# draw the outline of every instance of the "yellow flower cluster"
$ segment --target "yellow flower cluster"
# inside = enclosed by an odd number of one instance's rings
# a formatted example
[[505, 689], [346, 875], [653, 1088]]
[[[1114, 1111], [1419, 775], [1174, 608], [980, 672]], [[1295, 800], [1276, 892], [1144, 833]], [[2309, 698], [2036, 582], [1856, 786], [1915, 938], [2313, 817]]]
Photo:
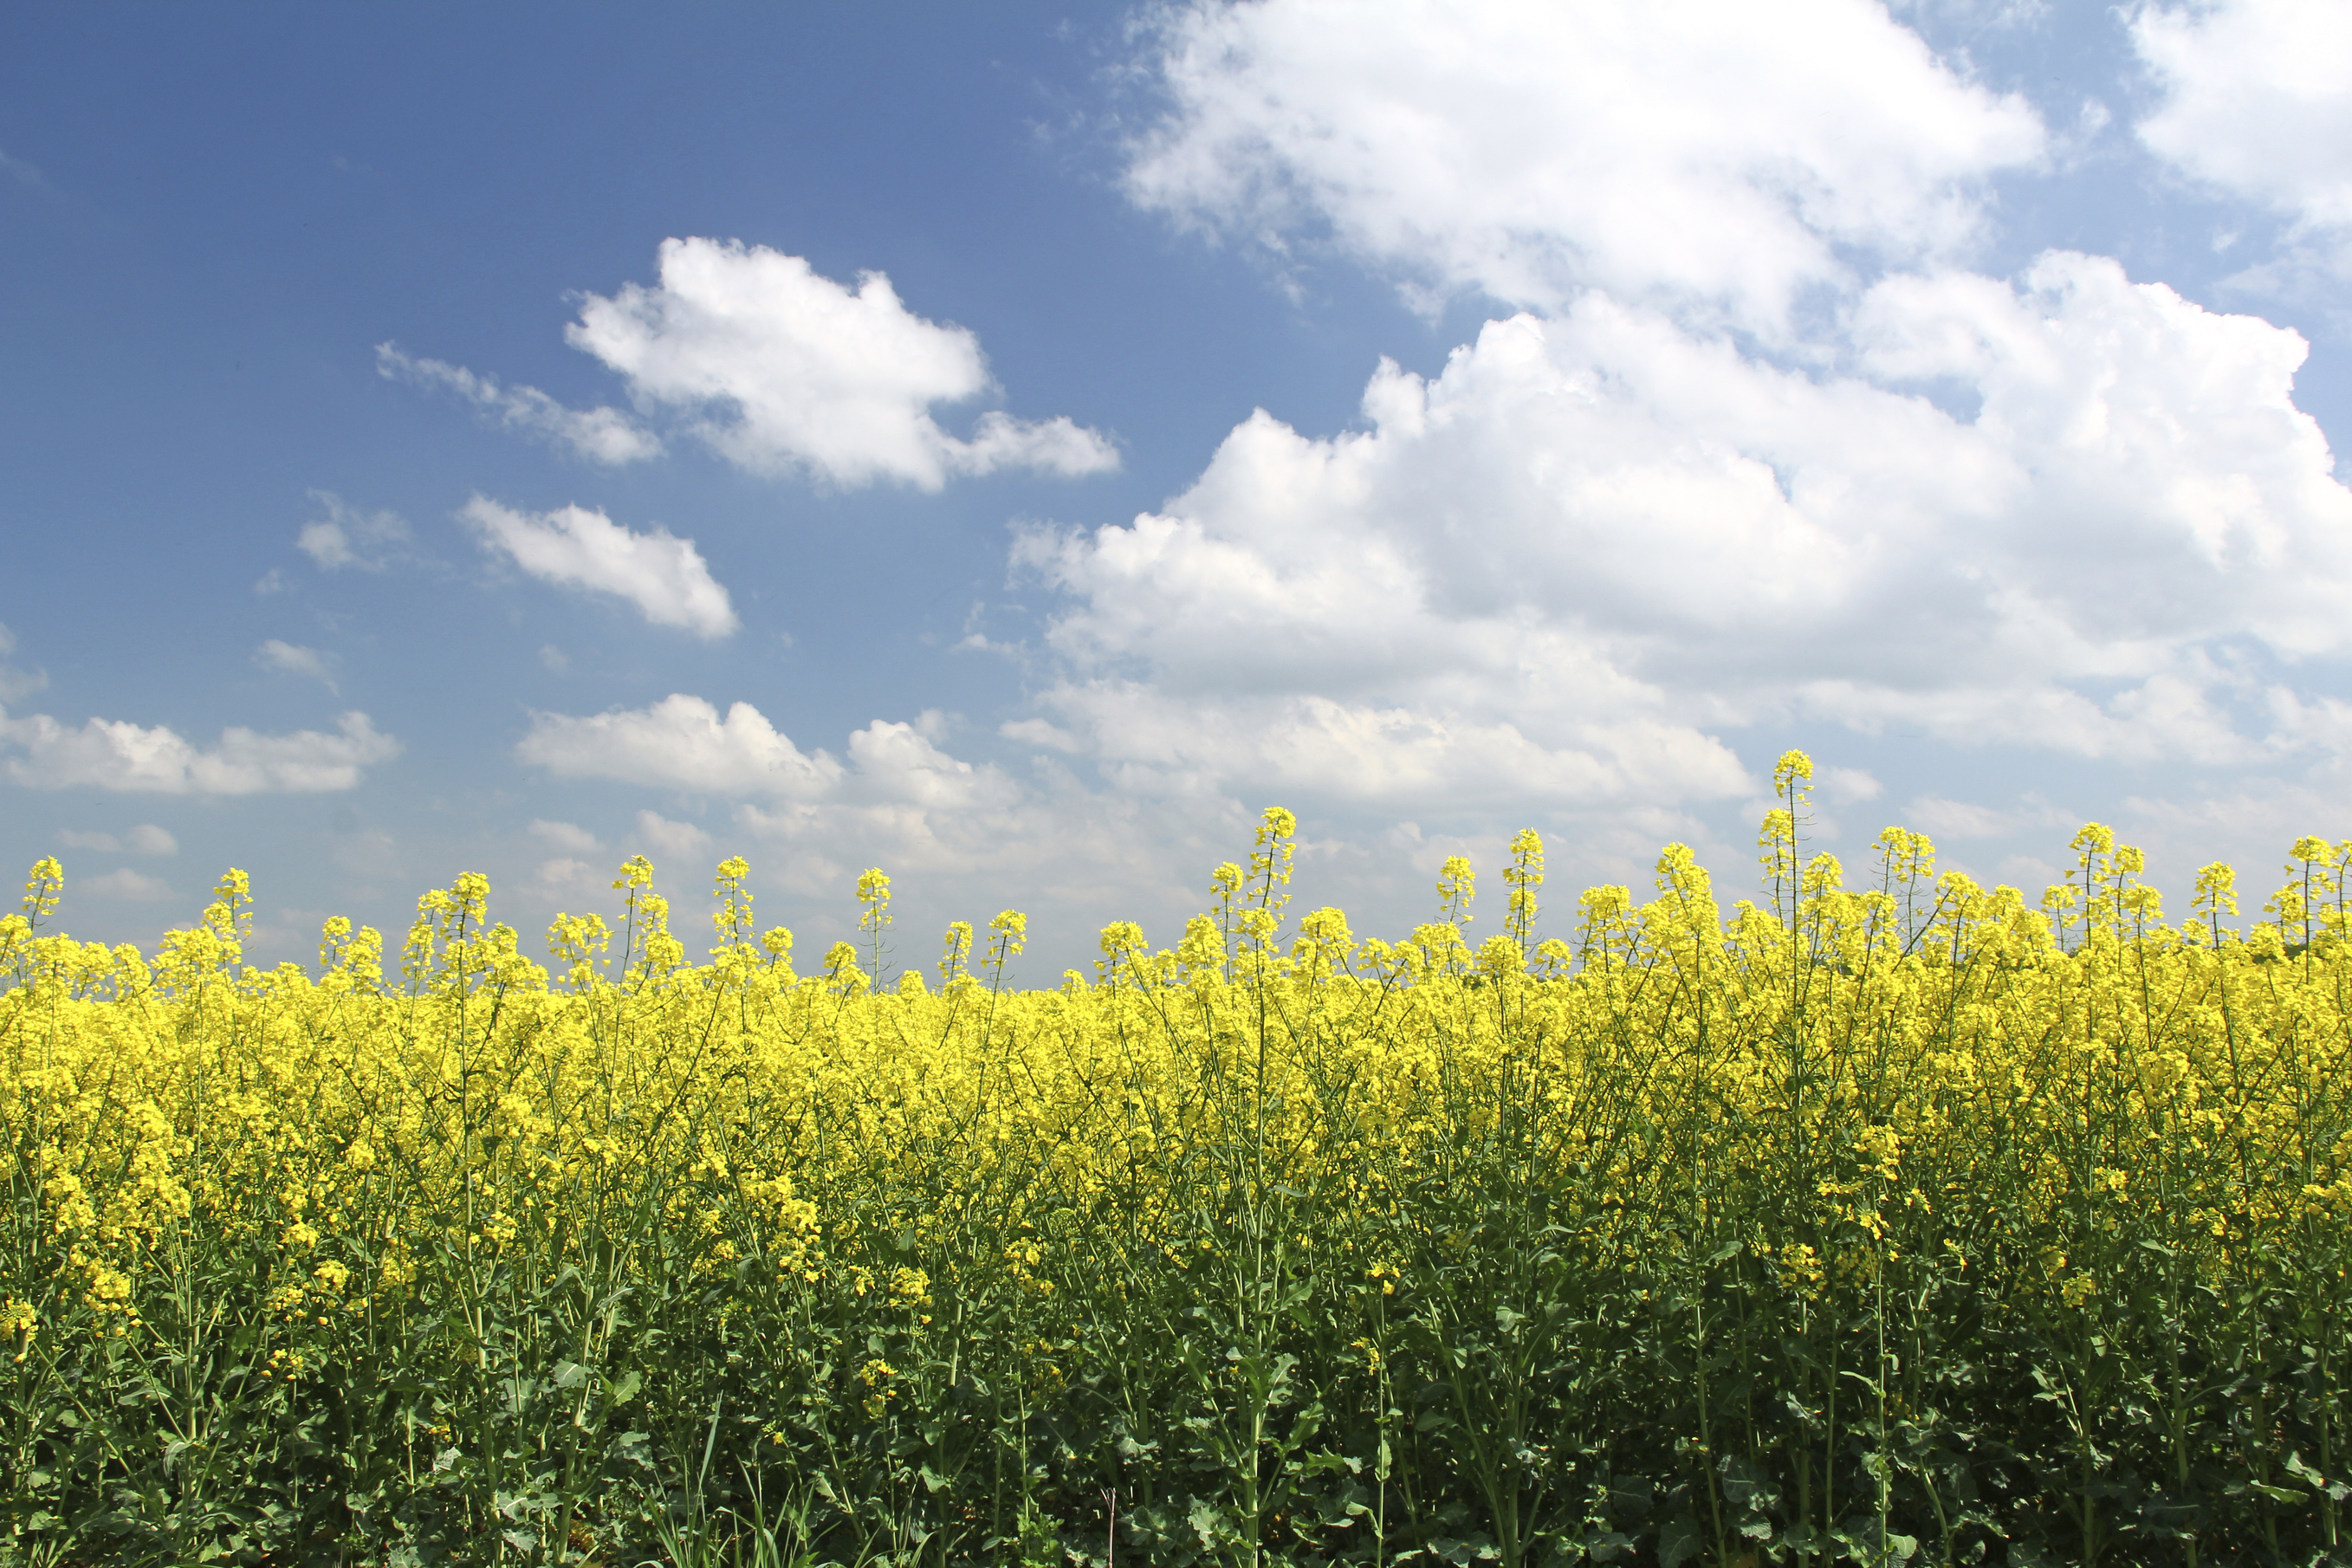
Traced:
[[[1081, 1519], [1087, 1466], [1140, 1490], [1121, 1525], [1172, 1551], [1331, 1552], [1368, 1540], [1484, 1541], [1502, 1561], [1654, 1537], [1729, 1562], [1739, 1541], [1848, 1541], [1935, 1519], [1946, 1548], [2016, 1529], [2094, 1556], [2114, 1539], [2122, 1450], [2148, 1494], [2210, 1496], [2167, 1527], [2184, 1538], [2332, 1540], [2352, 1446], [2340, 1394], [2352, 1180], [2352, 846], [2304, 840], [2265, 919], [2240, 931], [2229, 868], [2200, 872], [2191, 917], [2168, 925], [2138, 852], [2085, 826], [2073, 875], [2038, 898], [1937, 871], [1924, 836], [1888, 828], [1863, 886], [1803, 844], [1810, 762], [1790, 752], [1760, 837], [1762, 893], [1726, 910], [1688, 848], [1666, 848], [1652, 892], [1587, 890], [1573, 935], [1538, 938], [1541, 839], [1514, 838], [1504, 931], [1473, 943], [1474, 868], [1444, 862], [1435, 919], [1397, 943], [1358, 938], [1337, 909], [1286, 921], [1296, 821], [1270, 810], [1246, 862], [1215, 868], [1209, 909], [1163, 950], [1127, 921], [1105, 928], [1094, 975], [1025, 993], [1003, 983], [1027, 934], [1017, 911], [949, 929], [934, 985], [884, 973], [890, 879], [860, 877], [861, 935], [800, 976], [788, 931], [756, 931], [744, 863], [718, 868], [714, 946], [691, 963], [641, 858], [620, 868], [620, 921], [559, 916], [538, 964], [473, 874], [425, 896], [390, 976], [377, 932], [328, 921], [317, 969], [247, 966], [250, 894], [240, 873], [152, 958], [49, 932], [63, 871], [47, 860], [0, 932], [0, 1110], [15, 1162], [0, 1323], [26, 1379], [12, 1489], [58, 1532], [108, 1515], [131, 1443], [85, 1452], [68, 1408], [100, 1363], [266, 1426], [327, 1389], [382, 1417], [337, 1462], [378, 1489], [339, 1530], [537, 1542], [632, 1528], [616, 1498], [683, 1486], [645, 1436], [672, 1429], [689, 1459], [744, 1432], [741, 1465], [786, 1465], [820, 1516], [870, 1542], [884, 1504], [976, 1554]], [[2015, 1405], [2005, 1452], [2056, 1499], [2006, 1519], [1929, 1495], [1999, 1420]], [[155, 1398], [148, 1450], [183, 1452], [172, 1396]], [[181, 1460], [156, 1496], [192, 1496]]]

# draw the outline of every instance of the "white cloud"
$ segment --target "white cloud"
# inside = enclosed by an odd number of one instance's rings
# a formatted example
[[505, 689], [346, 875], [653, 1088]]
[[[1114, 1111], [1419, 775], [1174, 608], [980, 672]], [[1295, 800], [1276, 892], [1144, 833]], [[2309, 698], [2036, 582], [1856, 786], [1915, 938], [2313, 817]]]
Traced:
[[856, 771], [853, 792], [866, 799], [934, 808], [965, 809], [1009, 804], [1017, 793], [1002, 773], [953, 758], [938, 747], [923, 725], [877, 720], [850, 736], [847, 750]]
[[1874, 775], [1864, 770], [1841, 766], [1830, 766], [1822, 771], [1820, 781], [1822, 791], [1832, 801], [1841, 804], [1864, 804], [1878, 798], [1884, 792], [1884, 786]]
[[855, 290], [817, 274], [804, 259], [760, 247], [689, 237], [662, 242], [656, 287], [628, 284], [612, 298], [589, 295], [567, 338], [625, 376], [639, 401], [690, 410], [695, 432], [734, 463], [759, 472], [799, 471], [846, 487], [889, 479], [936, 491], [949, 477], [1019, 467], [1074, 476], [1116, 468], [1117, 452], [1102, 437], [1063, 417], [1029, 423], [995, 411], [982, 414], [969, 440], [952, 436], [935, 423], [932, 406], [972, 400], [992, 387], [977, 339], [969, 330], [928, 321], [907, 310], [882, 272], [863, 273]]
[[138, 825], [121, 837], [101, 831], [63, 830], [58, 835], [61, 847], [112, 853], [123, 851], [150, 855], [167, 856], [176, 854], [178, 847], [174, 836], [156, 825]]
[[2339, 323], [2346, 320], [2339, 291], [2352, 274], [2352, 9], [2313, 0], [2222, 0], [2187, 6], [2146, 5], [2131, 18], [2133, 43], [2161, 92], [2156, 106], [2136, 127], [2143, 143], [2192, 181], [2286, 216], [2291, 220], [2275, 250], [2225, 281], [2236, 289], [2285, 298], [2315, 299]]
[[686, 628], [709, 640], [728, 636], [740, 626], [726, 589], [716, 582], [692, 540], [676, 537], [661, 527], [642, 534], [614, 523], [604, 513], [572, 505], [544, 513], [528, 513], [504, 508], [477, 494], [459, 514], [477, 527], [486, 548], [503, 553], [527, 573], [548, 582], [614, 595], [632, 602], [652, 623]]
[[[2133, 795], [2108, 815], [2122, 840], [2146, 848], [2153, 864], [2168, 869], [2175, 883], [2185, 883], [2191, 868], [2221, 859], [2235, 865], [2241, 874], [2238, 889], [2242, 912], [2253, 915], [2268, 891], [2296, 877], [2300, 868], [2291, 869], [2290, 846], [2300, 837], [2315, 833], [2342, 837], [2346, 828], [2347, 771], [2340, 765], [2311, 769], [2303, 778], [2286, 778], [2249, 772], [2207, 780], [2173, 782], [2168, 792], [2153, 796]], [[2176, 919], [2187, 913], [2185, 905], [2171, 911]]]
[[1661, 705], [1661, 694], [1612, 677], [1560, 638], [1527, 650], [1531, 664], [1555, 654], [1569, 677], [1578, 665], [1617, 690], [1595, 693], [1597, 714], [1561, 714], [1554, 689], [1551, 712], [1510, 716], [1511, 685], [1477, 692], [1465, 681], [1453, 700], [1432, 691], [1414, 701], [1294, 692], [1175, 694], [1140, 683], [1100, 678], [1066, 682], [1041, 699], [1079, 733], [1114, 785], [1128, 794], [1209, 797], [1241, 789], [1270, 790], [1377, 811], [1433, 808], [1474, 812], [1514, 808], [1531, 801], [1601, 805], [1734, 796], [1752, 787], [1735, 755], [1691, 724], [1643, 717], [1641, 708]]
[[16, 644], [15, 637], [4, 624], [0, 624], [0, 705], [18, 701], [47, 686], [46, 672], [20, 670], [7, 662], [8, 657], [14, 653]]
[[13, 720], [0, 710], [0, 749], [24, 753], [6, 758], [5, 773], [16, 783], [40, 788], [90, 786], [119, 792], [211, 795], [336, 792], [356, 787], [365, 767], [398, 754], [400, 743], [374, 729], [365, 713], [343, 713], [335, 734], [307, 731], [272, 736], [236, 725], [225, 730], [215, 746], [203, 750], [168, 728], [92, 718], [77, 730], [40, 713]]
[[877, 720], [849, 735], [847, 765], [823, 749], [804, 754], [751, 703], [736, 702], [722, 720], [714, 705], [698, 697], [674, 693], [648, 709], [614, 711], [588, 718], [541, 713], [517, 749], [520, 759], [563, 775], [609, 778], [721, 796], [841, 802], [956, 810], [1009, 804], [1020, 792], [999, 771], [954, 758], [934, 743], [944, 720], [929, 711], [914, 723]]
[[555, 849], [581, 853], [595, 852], [604, 847], [595, 837], [585, 829], [571, 823], [535, 818], [528, 826], [531, 834]]
[[5, 174], [27, 186], [38, 187], [47, 184], [37, 166], [0, 150], [0, 174]]
[[365, 511], [348, 503], [333, 491], [311, 490], [310, 498], [327, 510], [327, 517], [304, 525], [295, 542], [322, 569], [331, 571], [350, 567], [377, 573], [404, 558], [412, 531], [405, 520], [391, 510]]
[[161, 879], [128, 868], [121, 868], [79, 881], [73, 889], [85, 896], [111, 900], [143, 902], [164, 901], [174, 896], [169, 885]]
[[[1567, 813], [1608, 833], [1673, 831], [1685, 802], [1744, 799], [1753, 785], [1727, 738], [1802, 723], [2098, 759], [2324, 767], [2352, 757], [2352, 707], [2335, 699], [2352, 647], [2352, 503], [2319, 428], [2293, 401], [2305, 341], [2258, 319], [2210, 312], [2103, 258], [2051, 253], [2007, 280], [1965, 271], [1990, 235], [1995, 175], [2082, 155], [2109, 115], [2090, 99], [2054, 137], [2022, 99], [1995, 95], [1896, 19], [1924, 6], [1825, 0], [1763, 10], [1719, 0], [1566, 7], [1431, 0], [1186, 0], [1143, 35], [1167, 110], [1128, 147], [1127, 194], [1139, 205], [1269, 257], [1296, 288], [1333, 258], [1370, 266], [1425, 310], [1475, 290], [1529, 310], [1487, 327], [1427, 382], [1385, 363], [1365, 391], [1365, 428], [1316, 439], [1262, 412], [1235, 428], [1192, 488], [1123, 528], [1024, 531], [1015, 558], [1066, 596], [1047, 617], [1048, 680], [1001, 733], [1049, 771], [1083, 757], [1113, 791], [1171, 805], [1262, 791], [1360, 821]], [[2302, 131], [2245, 128], [2246, 157], [2190, 170], [2317, 225], [2352, 159], [2331, 118], [2352, 71], [2221, 38], [2261, 5], [2225, 1], [2137, 11], [2144, 58], [2165, 28], [2204, 28], [2224, 46], [2208, 61], [2176, 53], [2150, 143], [2214, 145], [2192, 122], [2217, 83]], [[1996, 809], [1928, 799], [1948, 826], [2009, 836], [2042, 831], [2031, 805]], [[1822, 797], [1851, 805], [1885, 793], [1874, 774], [1829, 770]], [[1965, 0], [1969, 27], [2032, 22], [2032, 5]], [[2307, 84], [2256, 105], [2264, 70]], [[2293, 158], [2268, 159], [2260, 138], [2299, 134]]]
[[[802, 893], [828, 888], [852, 862], [977, 880], [958, 884], [971, 899], [1002, 898], [1005, 873], [1054, 884], [1132, 891], [1120, 868], [1151, 868], [1146, 881], [1164, 876], [1171, 847], [1193, 837], [1178, 824], [1204, 815], [1200, 805], [1159, 814], [1155, 834], [1141, 831], [1135, 803], [1061, 782], [1026, 788], [995, 767], [954, 757], [937, 743], [947, 719], [929, 711], [912, 722], [877, 720], [848, 736], [845, 762], [821, 749], [804, 754], [749, 704], [736, 703], [724, 718], [702, 699], [675, 694], [650, 708], [583, 719], [541, 713], [518, 750], [520, 759], [564, 775], [605, 778], [735, 799], [730, 837], [791, 847], [786, 881]], [[637, 816], [635, 837], [660, 864], [707, 859], [717, 846], [707, 829], [646, 811]], [[533, 824], [533, 832], [557, 847], [569, 847], [551, 825]], [[1223, 819], [1223, 803], [1210, 803], [1204, 814]]]
[[2291, 702], [2295, 670], [2352, 651], [2352, 505], [2319, 430], [2291, 401], [2303, 340], [2252, 318], [2214, 315], [2102, 259], [2053, 254], [2014, 286], [1964, 275], [1897, 276], [1866, 294], [1853, 317], [1857, 371], [1958, 390], [1973, 419], [1859, 376], [1814, 376], [1748, 360], [1730, 343], [1590, 295], [1559, 319], [1493, 322], [1430, 383], [1384, 364], [1365, 393], [1368, 431], [1311, 440], [1262, 413], [1234, 429], [1192, 489], [1127, 527], [1023, 535], [1016, 554], [1071, 597], [1048, 627], [1065, 675], [1041, 700], [1057, 727], [1011, 738], [1074, 735], [1124, 788], [1187, 792], [1248, 779], [1397, 809], [1489, 801], [1666, 802], [1738, 794], [1744, 773], [1712, 731], [1806, 716], [1872, 730], [1898, 721], [1967, 745], [2006, 742], [2086, 756], [2227, 758], [2305, 743], [2316, 710]]
[[635, 827], [637, 837], [656, 862], [691, 860], [704, 854], [711, 841], [709, 834], [693, 824], [667, 819], [650, 810], [641, 810], [637, 815]]
[[658, 437], [609, 405], [584, 411], [570, 409], [533, 386], [502, 387], [497, 379], [437, 359], [413, 359], [387, 342], [375, 348], [379, 373], [387, 378], [453, 394], [498, 424], [546, 440], [591, 461], [615, 467], [657, 456], [664, 449]]
[[259, 645], [253, 655], [256, 663], [263, 668], [320, 680], [332, 693], [336, 686], [330, 666], [330, 657], [311, 648], [271, 638]]
[[[1185, 915], [1202, 906], [1208, 869], [1247, 846], [1256, 803], [1284, 798], [1265, 777], [1248, 780], [1253, 809], [1213, 789], [1152, 793], [1118, 777], [1099, 788], [1048, 758], [1024, 779], [948, 753], [941, 742], [950, 721], [929, 712], [911, 722], [875, 721], [850, 734], [840, 761], [824, 752], [791, 753], [812, 765], [792, 788], [777, 788], [761, 763], [785, 742], [757, 711], [740, 704], [725, 719], [700, 699], [674, 697], [647, 710], [601, 716], [604, 722], [542, 717], [523, 757], [572, 773], [736, 797], [728, 831], [640, 816], [635, 838], [670, 868], [742, 846], [761, 889], [843, 908], [857, 868], [880, 864], [899, 878], [902, 963], [919, 963], [925, 943], [914, 935], [929, 918], [981, 920], [1010, 901], [1032, 912], [1036, 951], [1072, 953], [1087, 949], [1105, 918], [1143, 919], [1157, 940], [1173, 941]], [[1300, 854], [1313, 867], [1316, 901], [1342, 901], [1370, 920], [1403, 908], [1424, 919], [1428, 884], [1444, 855], [1467, 846], [1491, 857], [1502, 841], [1475, 845], [1438, 833], [1412, 853], [1408, 878], [1346, 839], [1311, 838]], [[1615, 820], [1580, 819], [1576, 837], [1556, 844], [1552, 868], [1564, 882], [1590, 868], [1622, 880], [1664, 837], [1709, 844], [1699, 824], [1641, 799], [1592, 802], [1574, 796], [1544, 808], [1548, 819], [1596, 804], [1615, 813]], [[574, 884], [589, 894], [584, 860], [543, 866], [533, 881], [549, 899]], [[1286, 739], [1239, 737], [1254, 757], [1278, 755]], [[806, 917], [796, 917], [806, 952], [822, 950]], [[820, 913], [814, 932], [836, 929]]]
[[2321, 0], [2221, 0], [2189, 6], [2146, 5], [2130, 20], [2134, 46], [2163, 91], [2159, 104], [2136, 128], [2144, 143], [2194, 178], [2321, 226], [2352, 226], [2352, 8]]
[[1134, 145], [1126, 186], [1137, 203], [1290, 258], [1323, 240], [1401, 275], [1414, 293], [1476, 289], [1517, 304], [1558, 309], [1588, 285], [1642, 300], [1724, 310], [1748, 327], [1778, 331], [1801, 292], [1847, 282], [1855, 254], [1908, 266], [1960, 253], [1978, 237], [1985, 178], [2042, 157], [2045, 133], [2030, 107], [1965, 80], [1870, 0], [1812, 0], [1766, 7], [1734, 0], [1664, 0], [1615, 6], [1427, 0], [1270, 0], [1239, 5], [1205, 1], [1169, 12], [1158, 34], [1157, 73], [1172, 111]]
[[734, 702], [723, 720], [709, 700], [685, 694], [673, 694], [645, 710], [614, 710], [586, 718], [539, 712], [516, 752], [520, 759], [563, 776], [604, 777], [702, 794], [814, 798], [825, 793], [842, 776], [842, 763], [823, 750], [804, 755], [751, 703]]

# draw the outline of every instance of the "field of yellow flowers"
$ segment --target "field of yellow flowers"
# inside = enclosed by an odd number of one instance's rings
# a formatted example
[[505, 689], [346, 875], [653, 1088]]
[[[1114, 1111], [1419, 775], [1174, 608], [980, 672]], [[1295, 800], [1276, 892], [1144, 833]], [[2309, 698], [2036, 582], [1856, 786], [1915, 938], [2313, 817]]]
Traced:
[[1605, 886], [1582, 895], [1572, 940], [1536, 940], [1541, 843], [1515, 840], [1500, 931], [1470, 940], [1471, 868], [1446, 865], [1438, 919], [1394, 946], [1286, 908], [1293, 819], [1277, 809], [1172, 950], [1112, 924], [1094, 973], [1045, 992], [1005, 987], [1023, 919], [950, 928], [937, 972], [881, 985], [888, 879], [862, 880], [866, 938], [797, 974], [788, 931], [757, 931], [740, 860], [718, 868], [715, 946], [692, 963], [641, 859], [622, 868], [619, 922], [559, 918], [545, 968], [488, 915], [482, 878], [426, 895], [390, 975], [377, 934], [329, 921], [317, 970], [245, 966], [243, 877], [152, 958], [48, 932], [61, 872], [37, 865], [23, 913], [0, 920], [0, 1103], [11, 1161], [0, 1269], [0, 1563], [2303, 1563], [2350, 1562], [2347, 1117], [2352, 1110], [2352, 844], [2299, 841], [2290, 884], [2242, 924], [2226, 867], [2200, 873], [2194, 911], [2168, 925], [2136, 851], [2084, 827], [2074, 876], [2036, 902], [1936, 870], [1924, 837], [1889, 828], [1866, 875], [1801, 849], [1809, 763], [1790, 752], [1762, 834], [1763, 894], [1726, 912], [1687, 849], [1666, 849], [1652, 898]]

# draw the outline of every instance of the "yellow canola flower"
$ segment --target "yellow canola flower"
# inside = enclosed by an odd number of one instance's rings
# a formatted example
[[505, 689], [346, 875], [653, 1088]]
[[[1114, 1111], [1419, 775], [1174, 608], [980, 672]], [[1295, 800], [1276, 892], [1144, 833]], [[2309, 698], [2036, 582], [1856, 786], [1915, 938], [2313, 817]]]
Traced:
[[247, 1306], [305, 1342], [268, 1363], [278, 1381], [340, 1365], [339, 1325], [443, 1310], [502, 1278], [578, 1280], [584, 1298], [620, 1300], [650, 1279], [714, 1312], [862, 1316], [825, 1397], [887, 1413], [967, 1302], [981, 1301], [1063, 1368], [1087, 1303], [1175, 1289], [1238, 1298], [1253, 1269], [1318, 1270], [1360, 1315], [1330, 1342], [1358, 1372], [1410, 1352], [1380, 1334], [1426, 1310], [1495, 1243], [1453, 1201], [1470, 1173], [1546, 1210], [1541, 1267], [1673, 1295], [1670, 1268], [1738, 1269], [1773, 1310], [1844, 1322], [1898, 1282], [2011, 1270], [2020, 1311], [2107, 1311], [2159, 1258], [2186, 1291], [2271, 1290], [2352, 1222], [2352, 1172], [2333, 1139], [2352, 1091], [2352, 946], [2343, 882], [2352, 847], [2303, 839], [2269, 918], [2241, 928], [2234, 872], [2206, 867], [2184, 924], [2167, 926], [2140, 853], [2095, 824], [2076, 835], [2074, 868], [2045, 896], [1939, 872], [1926, 836], [1890, 827], [1854, 868], [1808, 842], [1810, 759], [1788, 755], [1759, 839], [1764, 890], [1737, 900], [1684, 845], [1667, 847], [1646, 879], [1587, 889], [1549, 938], [1538, 931], [1543, 842], [1514, 838], [1503, 931], [1472, 944], [1473, 865], [1442, 862], [1435, 919], [1384, 942], [1360, 937], [1339, 908], [1288, 914], [1297, 820], [1270, 808], [1246, 857], [1211, 873], [1208, 908], [1175, 930], [1105, 925], [1094, 973], [1051, 990], [1013, 985], [1028, 924], [1017, 910], [949, 927], [935, 973], [883, 976], [891, 881], [877, 868], [856, 879], [862, 927], [799, 976], [789, 931], [753, 933], [748, 865], [717, 867], [710, 955], [689, 963], [642, 858], [621, 867], [613, 916], [560, 915], [543, 964], [524, 952], [479, 876], [426, 894], [388, 975], [379, 938], [342, 919], [325, 923], [317, 971], [248, 966], [251, 889], [238, 875], [152, 959], [53, 932], [61, 868], [37, 863], [20, 911], [0, 918], [0, 1118], [23, 1163], [20, 1237], [0, 1321], [21, 1358], [167, 1301], [176, 1263], [199, 1245], [253, 1262]]

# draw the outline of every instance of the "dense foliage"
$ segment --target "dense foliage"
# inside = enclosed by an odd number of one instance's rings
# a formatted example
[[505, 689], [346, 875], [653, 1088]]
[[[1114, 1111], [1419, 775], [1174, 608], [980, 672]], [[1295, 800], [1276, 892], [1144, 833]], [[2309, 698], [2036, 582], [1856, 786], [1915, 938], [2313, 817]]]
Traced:
[[2351, 848], [2307, 839], [2269, 918], [2238, 929], [2226, 868], [2207, 868], [2193, 919], [2167, 926], [2135, 852], [2085, 827], [2075, 876], [2039, 902], [1935, 872], [1925, 838], [1890, 828], [1865, 891], [1800, 846], [1808, 763], [1791, 752], [1763, 834], [1765, 896], [1724, 914], [1687, 850], [1667, 849], [1652, 900], [1588, 891], [1572, 942], [1535, 940], [1540, 843], [1517, 840], [1503, 931], [1471, 946], [1469, 868], [1447, 864], [1442, 919], [1397, 946], [1354, 940], [1337, 910], [1285, 920], [1291, 818], [1277, 810], [1172, 951], [1112, 925], [1096, 973], [1040, 993], [1002, 986], [1022, 920], [951, 929], [938, 976], [883, 986], [887, 879], [863, 880], [867, 941], [796, 979], [788, 932], [756, 936], [740, 861], [719, 868], [718, 946], [690, 965], [640, 860], [623, 868], [625, 925], [559, 919], [551, 975], [487, 917], [481, 878], [428, 895], [391, 979], [373, 933], [331, 921], [318, 973], [242, 964], [243, 879], [152, 959], [42, 933], [59, 883], [50, 862], [0, 932], [8, 1204], [0, 1241], [2, 1557], [23, 1563], [1096, 1562], [1309, 1562], [2219, 1563], [2344, 1562], [2347, 1415]]

